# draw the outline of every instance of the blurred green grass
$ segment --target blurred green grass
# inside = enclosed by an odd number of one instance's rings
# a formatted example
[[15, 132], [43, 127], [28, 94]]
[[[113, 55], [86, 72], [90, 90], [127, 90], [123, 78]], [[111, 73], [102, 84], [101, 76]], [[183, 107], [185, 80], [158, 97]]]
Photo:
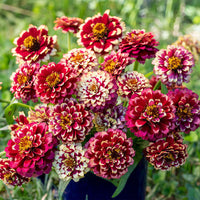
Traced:
[[[85, 19], [95, 15], [99, 12], [103, 14], [105, 10], [110, 9], [112, 16], [120, 17], [125, 23], [128, 31], [132, 29], [143, 29], [153, 32], [160, 43], [159, 48], [164, 48], [175, 41], [179, 35], [182, 35], [196, 31], [200, 37], [200, 5], [199, 0], [108, 0], [76, 0], [72, 1], [68, 0], [0, 0], [0, 22], [1, 26], [0, 35], [0, 82], [3, 82], [3, 87], [0, 93], [0, 98], [6, 100], [11, 100], [13, 96], [9, 90], [11, 82], [9, 78], [12, 73], [18, 67], [15, 62], [15, 58], [11, 54], [11, 50], [14, 46], [13, 41], [20, 33], [22, 30], [27, 29], [30, 23], [37, 26], [44, 24], [48, 26], [49, 30], [49, 35], [58, 35], [58, 43], [62, 52], [65, 53], [67, 50], [67, 37], [59, 31], [54, 31], [54, 22], [56, 18], [61, 16], [78, 17]], [[188, 145], [189, 155], [185, 165], [177, 169], [174, 169], [168, 172], [156, 171], [150, 164], [148, 168], [147, 189], [147, 200], [196, 200], [200, 199], [200, 129], [185, 138]], [[26, 185], [22, 189], [16, 188], [11, 192], [14, 199], [31, 199], [40, 199], [45, 193], [40, 189], [40, 183], [34, 179], [30, 184]], [[185, 85], [200, 95], [200, 66], [198, 63], [194, 68], [191, 79], [192, 81]], [[8, 131], [0, 131], [0, 151], [4, 149], [10, 136]], [[0, 128], [7, 124], [3, 119], [3, 110], [6, 104], [0, 104]], [[9, 198], [5, 192], [6, 188], [0, 183], [0, 200]], [[146, 73], [152, 70], [151, 61], [147, 61], [141, 72]], [[72, 39], [72, 47], [77, 47], [76, 39]]]

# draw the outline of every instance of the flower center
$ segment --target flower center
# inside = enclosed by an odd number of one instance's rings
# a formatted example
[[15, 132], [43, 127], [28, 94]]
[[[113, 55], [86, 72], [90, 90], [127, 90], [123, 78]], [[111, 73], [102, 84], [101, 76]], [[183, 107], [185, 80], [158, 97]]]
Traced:
[[56, 72], [55, 72], [51, 73], [51, 74], [47, 76], [46, 81], [49, 87], [51, 87], [51, 88], [56, 86], [60, 81], [60, 75]]
[[112, 60], [108, 60], [105, 65], [105, 66], [104, 70], [110, 73], [112, 73], [114, 71], [116, 64], [117, 63]]
[[13, 181], [12, 176], [13, 178], [12, 173], [6, 173], [4, 176], [4, 181], [11, 184]]
[[83, 61], [83, 54], [79, 53], [77, 53], [77, 54], [70, 58], [70, 61], [77, 63], [79, 63]]
[[155, 118], [159, 117], [159, 113], [156, 105], [154, 104], [155, 105], [147, 106], [146, 111], [146, 112], [148, 116], [153, 116], [151, 117]]
[[186, 117], [191, 118], [192, 114], [191, 112], [191, 108], [190, 107], [186, 107], [184, 108], [178, 107], [176, 114], [179, 118], [179, 120], [184, 119], [188, 118]]
[[103, 38], [105, 35], [107, 31], [107, 28], [105, 24], [103, 23], [99, 23], [95, 24], [95, 25], [92, 30], [94, 36], [98, 38], [99, 39]]
[[73, 158], [68, 155], [66, 159], [62, 161], [66, 167], [73, 169], [75, 166], [75, 162], [74, 158]]
[[29, 37], [25, 38], [23, 43], [27, 50], [34, 51], [35, 51], [39, 50], [40, 46], [40, 45], [35, 37], [31, 36], [27, 36]]
[[73, 119], [70, 117], [68, 116], [70, 115], [64, 116], [62, 114], [61, 119], [60, 126], [61, 126], [63, 130], [67, 129], [67, 126], [69, 126], [73, 123]]
[[121, 152], [119, 148], [115, 148], [115, 149], [112, 150], [114, 151], [108, 150], [107, 153], [109, 156], [107, 157], [111, 160], [115, 160], [120, 159], [120, 152]]
[[137, 85], [138, 80], [135, 78], [131, 78], [133, 79], [128, 79], [127, 81], [127, 85], [131, 87], [133, 87]]
[[97, 93], [98, 89], [98, 86], [94, 83], [92, 83], [89, 88], [89, 90], [95, 93]]
[[174, 156], [170, 153], [169, 153], [163, 157], [165, 158], [167, 162], [175, 161], [175, 160]]
[[20, 151], [24, 151], [28, 149], [32, 146], [32, 142], [29, 138], [29, 136], [24, 136], [24, 137], [20, 139], [19, 148]]
[[28, 78], [27, 76], [20, 74], [17, 76], [17, 80], [20, 85], [21, 85], [27, 82]]
[[180, 59], [177, 57], [173, 56], [169, 58], [168, 61], [168, 67], [167, 68], [171, 70], [174, 70], [180, 67], [181, 67], [181, 59]]

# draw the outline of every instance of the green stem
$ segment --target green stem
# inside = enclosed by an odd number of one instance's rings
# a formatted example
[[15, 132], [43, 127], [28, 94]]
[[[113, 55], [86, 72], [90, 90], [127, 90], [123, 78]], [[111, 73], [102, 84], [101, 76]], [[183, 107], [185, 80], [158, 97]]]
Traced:
[[148, 73], [144, 76], [147, 78], [151, 76], [151, 74], [152, 76], [154, 72], [152, 71]]
[[3, 152], [0, 152], [0, 157], [4, 156], [5, 154], [6, 156], [6, 152], [5, 151], [1, 151]]
[[135, 61], [133, 71], [137, 71], [138, 70], [139, 62], [137, 61]]
[[26, 104], [20, 103], [19, 102], [17, 103], [16, 104], [22, 107], [27, 108], [34, 110], [34, 107], [30, 106]]
[[153, 89], [153, 91], [157, 90], [161, 85], [161, 81], [159, 80], [156, 84]]
[[68, 32], [67, 37], [68, 51], [72, 50], [71, 49], [71, 41], [70, 32]]
[[6, 103], [10, 104], [11, 102], [11, 101], [0, 99], [1, 104], [2, 103]]
[[10, 200], [13, 200], [10, 192], [10, 189], [5, 185], [6, 190], [8, 194]]

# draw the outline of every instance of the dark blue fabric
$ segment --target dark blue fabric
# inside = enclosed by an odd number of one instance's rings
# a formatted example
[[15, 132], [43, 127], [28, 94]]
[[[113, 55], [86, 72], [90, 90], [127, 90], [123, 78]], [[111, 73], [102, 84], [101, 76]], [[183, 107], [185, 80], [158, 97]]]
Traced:
[[113, 184], [99, 177], [98, 177], [92, 173], [87, 173], [84, 178], [80, 179], [79, 182], [77, 182], [71, 181], [67, 187], [65, 191], [63, 196], [64, 200], [118, 200], [144, 200], [145, 198], [146, 177], [147, 171], [147, 164], [145, 158], [142, 158], [142, 159], [137, 166], [130, 176], [124, 189], [117, 197], [113, 198], [112, 199], [112, 194], [113, 194], [116, 188]]

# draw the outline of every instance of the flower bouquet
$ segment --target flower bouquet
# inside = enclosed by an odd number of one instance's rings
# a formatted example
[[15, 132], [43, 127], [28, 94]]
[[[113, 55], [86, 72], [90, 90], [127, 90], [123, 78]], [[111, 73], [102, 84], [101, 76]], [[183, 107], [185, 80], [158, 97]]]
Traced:
[[[77, 48], [71, 49], [68, 41], [68, 52], [60, 52], [57, 42], [57, 36], [48, 36], [48, 29], [44, 24], [39, 27], [31, 25], [14, 40], [15, 47], [11, 50], [19, 66], [11, 77], [12, 83], [10, 91], [14, 94], [14, 98], [5, 110], [5, 115], [11, 131], [11, 137], [0, 159], [0, 177], [6, 185], [19, 186], [28, 182], [31, 177], [38, 177], [44, 174], [49, 174], [53, 169], [60, 179], [59, 190], [60, 199], [67, 184], [72, 180], [76, 182], [83, 178], [86, 173], [90, 171], [96, 175], [112, 182], [118, 188], [112, 197], [117, 196], [123, 189], [129, 176], [143, 156], [157, 169], [167, 170], [184, 164], [187, 156], [187, 145], [183, 143], [183, 133], [188, 134], [198, 128], [200, 124], [200, 102], [197, 94], [183, 86], [184, 82], [188, 83], [195, 63], [192, 49], [196, 52], [195, 57], [199, 52], [199, 45], [194, 41], [190, 41], [190, 50], [182, 46], [180, 41], [160, 50], [156, 48], [159, 44], [154, 37], [153, 33], [142, 30], [133, 30], [125, 33], [125, 25], [120, 18], [110, 16], [108, 9], [103, 15], [99, 14], [85, 20], [77, 18], [69, 18], [64, 16], [56, 19], [54, 30], [60, 29], [69, 36], [73, 36], [79, 38]], [[145, 74], [141, 73], [144, 69], [143, 65], [147, 60], [152, 59], [152, 71]], [[12, 117], [16, 114], [15, 110], [22, 107], [28, 108], [26, 112], [19, 112], [18, 116]]]

